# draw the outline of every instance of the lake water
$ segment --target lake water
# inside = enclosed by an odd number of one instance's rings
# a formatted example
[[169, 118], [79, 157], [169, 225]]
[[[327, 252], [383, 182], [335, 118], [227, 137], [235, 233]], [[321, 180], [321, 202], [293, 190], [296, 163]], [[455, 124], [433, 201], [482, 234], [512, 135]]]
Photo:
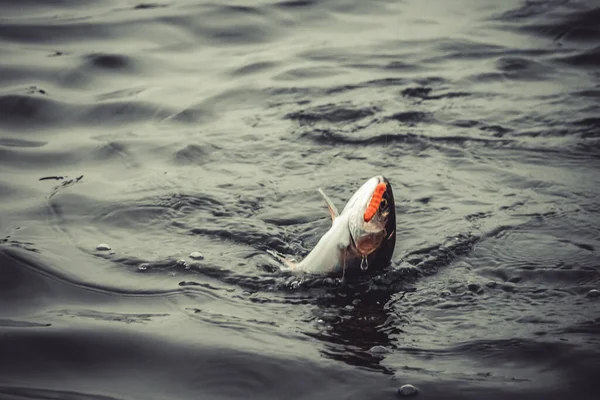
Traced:
[[[600, 382], [600, 6], [597, 1], [370, 0], [206, 1], [181, 0], [147, 3], [125, 0], [0, 0], [0, 399], [395, 399], [402, 384], [415, 384], [422, 399], [597, 399]], [[367, 178], [381, 173], [392, 181], [397, 209], [397, 243], [392, 263], [344, 283], [319, 277], [301, 280], [280, 271], [267, 249], [304, 258], [332, 223], [317, 189], [322, 188], [340, 208]]]

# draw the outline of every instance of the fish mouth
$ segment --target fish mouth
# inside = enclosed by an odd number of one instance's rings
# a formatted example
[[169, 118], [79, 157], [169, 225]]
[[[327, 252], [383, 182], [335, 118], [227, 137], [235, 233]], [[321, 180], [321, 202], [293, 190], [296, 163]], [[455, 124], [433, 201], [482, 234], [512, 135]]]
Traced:
[[376, 263], [382, 262], [387, 264], [391, 259], [395, 246], [396, 228], [395, 203], [390, 181], [385, 177], [381, 175], [375, 177], [377, 182], [363, 216], [364, 222], [363, 228], [364, 234], [356, 238], [351, 234], [351, 251], [358, 257], [368, 257]]
[[357, 240], [352, 239], [353, 249], [359, 256], [363, 257], [367, 256], [376, 251], [382, 242], [385, 236], [385, 231], [379, 231], [374, 233], [370, 233], [362, 237]]

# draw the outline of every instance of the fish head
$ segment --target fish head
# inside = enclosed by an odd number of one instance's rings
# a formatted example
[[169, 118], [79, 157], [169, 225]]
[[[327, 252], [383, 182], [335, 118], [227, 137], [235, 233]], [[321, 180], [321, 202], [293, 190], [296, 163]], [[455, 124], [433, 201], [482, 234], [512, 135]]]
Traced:
[[391, 185], [388, 179], [383, 176], [376, 176], [371, 178], [358, 189], [348, 202], [342, 213], [348, 213], [348, 220], [350, 235], [352, 239], [352, 249], [356, 256], [368, 258], [369, 263], [386, 264], [390, 262], [395, 247], [396, 231], [396, 215], [394, 198]]

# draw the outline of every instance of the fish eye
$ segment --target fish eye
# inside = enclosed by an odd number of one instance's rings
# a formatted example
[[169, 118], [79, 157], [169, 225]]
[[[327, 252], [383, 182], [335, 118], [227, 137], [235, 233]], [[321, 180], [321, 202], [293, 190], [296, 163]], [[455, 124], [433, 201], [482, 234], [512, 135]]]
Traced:
[[388, 207], [387, 206], [388, 204], [387, 199], [383, 198], [381, 199], [380, 208], [384, 209]]

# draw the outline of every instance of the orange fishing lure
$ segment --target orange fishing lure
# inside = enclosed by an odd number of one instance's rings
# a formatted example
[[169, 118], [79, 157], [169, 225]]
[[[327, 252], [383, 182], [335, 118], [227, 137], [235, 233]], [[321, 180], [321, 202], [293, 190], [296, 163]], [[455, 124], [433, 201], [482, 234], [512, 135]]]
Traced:
[[383, 195], [386, 190], [386, 183], [379, 183], [375, 189], [369, 204], [364, 214], [364, 221], [369, 222], [373, 217], [376, 213], [380, 205]]

